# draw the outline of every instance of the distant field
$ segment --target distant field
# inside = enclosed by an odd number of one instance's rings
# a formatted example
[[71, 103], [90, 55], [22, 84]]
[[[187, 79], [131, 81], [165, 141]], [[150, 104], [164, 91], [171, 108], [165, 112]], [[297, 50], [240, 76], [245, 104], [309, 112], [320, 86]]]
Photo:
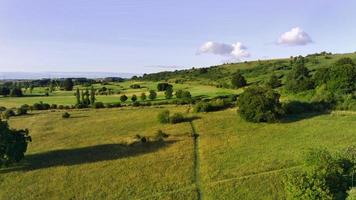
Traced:
[[[44, 96], [45, 88], [36, 88], [33, 92], [32, 96], [26, 96], [31, 94], [25, 93], [24, 97], [0, 97], [0, 105], [9, 108], [18, 107], [24, 104], [28, 104], [31, 105], [35, 103], [39, 103], [41, 101], [45, 103], [63, 105], [74, 105], [76, 102], [75, 95], [74, 97], [75, 90], [71, 91], [56, 91], [49, 95], [51, 96]], [[157, 82], [138, 82], [129, 81], [121, 83], [117, 83], [110, 85], [105, 85], [95, 84], [94, 87], [98, 89], [98, 88], [105, 87], [113, 89], [116, 92], [120, 91], [120, 94], [104, 95], [97, 95], [96, 97], [97, 101], [100, 101], [104, 103], [111, 103], [120, 102], [120, 96], [124, 94], [130, 97], [135, 94], [139, 97], [143, 92], [148, 95], [150, 89], [157, 90]], [[236, 94], [241, 92], [243, 90], [237, 90], [222, 88], [218, 88], [214, 86], [204, 85], [200, 85], [196, 83], [190, 84], [173, 84], [174, 88], [173, 87], [174, 91], [181, 89], [190, 91], [193, 96], [201, 96], [209, 98], [222, 95]], [[164, 92], [158, 92], [157, 100], [161, 100], [165, 99]], [[139, 89], [131, 89], [130, 86], [135, 83], [139, 84], [143, 87]], [[127, 101], [130, 102], [130, 99]]]
[[[188, 106], [169, 106], [164, 108], [131, 108], [71, 111], [72, 119], [62, 119], [60, 110], [56, 112], [44, 111], [21, 117], [15, 117], [10, 120], [11, 127], [22, 128], [29, 128], [33, 139], [25, 160], [28, 166], [23, 169], [17, 169], [0, 172], [0, 199], [166, 199], [198, 199], [198, 189], [203, 199], [284, 199], [284, 192], [281, 178], [286, 171], [300, 169], [303, 152], [313, 147], [324, 147], [334, 152], [356, 143], [356, 115], [352, 112], [336, 112], [319, 116], [305, 115], [292, 117], [284, 123], [270, 124], [258, 124], [248, 123], [239, 118], [235, 109], [196, 115], [201, 118], [192, 122], [196, 132], [199, 136], [197, 144], [198, 168], [194, 164], [194, 142], [191, 136], [192, 128], [189, 123], [162, 125], [157, 122], [156, 116], [159, 111], [166, 108], [174, 112], [187, 112]], [[151, 136], [159, 129], [171, 135], [165, 143], [138, 144], [131, 146], [127, 146], [136, 134]], [[197, 186], [195, 172], [197, 172], [200, 182]]]

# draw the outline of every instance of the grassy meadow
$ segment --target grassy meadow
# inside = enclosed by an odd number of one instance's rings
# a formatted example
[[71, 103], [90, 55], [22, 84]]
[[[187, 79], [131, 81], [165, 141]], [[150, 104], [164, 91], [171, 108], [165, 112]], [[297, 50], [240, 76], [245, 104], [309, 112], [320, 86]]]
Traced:
[[[10, 119], [10, 126], [16, 128], [29, 128], [33, 141], [29, 146], [26, 158], [19, 169], [10, 169], [0, 172], [0, 199], [174, 199], [178, 197], [182, 199], [196, 199], [197, 194], [193, 180], [193, 149], [190, 125], [187, 123], [163, 126], [156, 121], [156, 114], [162, 109], [156, 108], [146, 108], [142, 109], [114, 109], [79, 111], [73, 111], [71, 119], [61, 119], [61, 112], [38, 112], [27, 116]], [[159, 128], [171, 136], [164, 142], [135, 143], [134, 137], [137, 133], [143, 136], [152, 136]], [[170, 109], [185, 112], [185, 107], [175, 108]]]
[[[48, 111], [34, 112], [29, 115], [10, 119], [10, 125], [15, 128], [29, 128], [33, 141], [30, 145], [25, 159], [19, 167], [2, 170], [0, 174], [0, 199], [166, 199], [284, 199], [284, 192], [282, 178], [286, 171], [300, 169], [302, 154], [310, 148], [319, 147], [326, 148], [334, 152], [356, 143], [356, 137], [353, 131], [356, 127], [356, 117], [355, 113], [335, 112], [318, 116], [308, 115], [295, 116], [279, 124], [256, 124], [246, 122], [239, 117], [234, 109], [202, 114], [193, 114], [200, 117], [192, 122], [198, 137], [197, 148], [194, 149], [191, 124], [185, 123], [164, 125], [157, 123], [156, 114], [165, 108], [173, 112], [187, 113], [189, 106], [164, 106], [166, 107], [130, 108], [71, 111], [72, 117], [68, 119], [61, 119], [61, 111], [52, 112]], [[134, 138], [136, 134], [152, 137], [159, 128], [171, 136], [164, 142], [136, 143]], [[195, 174], [196, 169], [200, 179], [199, 187], [201, 196], [198, 195]], [[194, 153], [198, 154], [199, 166], [194, 166]]]

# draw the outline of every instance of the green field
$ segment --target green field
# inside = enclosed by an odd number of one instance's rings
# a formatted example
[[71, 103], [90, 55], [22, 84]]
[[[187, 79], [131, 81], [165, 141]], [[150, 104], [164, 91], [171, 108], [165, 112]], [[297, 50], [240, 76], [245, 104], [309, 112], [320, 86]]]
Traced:
[[[75, 91], [55, 91], [48, 96], [44, 96], [45, 88], [35, 88], [32, 94], [25, 93], [25, 97], [0, 97], [0, 105], [9, 108], [18, 107], [24, 104], [31, 104], [42, 102], [50, 104], [67, 105], [73, 105], [77, 102], [74, 95]], [[97, 95], [96, 100], [104, 103], [111, 103], [120, 102], [120, 96], [124, 94], [130, 98], [134, 94], [139, 97], [142, 93], [146, 93], [147, 96], [150, 89], [157, 90], [157, 82], [142, 82], [128, 81], [123, 83], [113, 83], [110, 85], [106, 85], [96, 84], [93, 86], [97, 89], [103, 87], [110, 88], [117, 92], [120, 91], [120, 94], [104, 95]], [[236, 94], [242, 91], [241, 90], [237, 90], [222, 88], [217, 88], [214, 86], [194, 84], [187, 84], [173, 84], [174, 89], [175, 91], [180, 89], [187, 90], [191, 92], [192, 96], [200, 96], [209, 98], [219, 96], [221, 95]], [[165, 100], [164, 92], [158, 92], [158, 95], [156, 101]], [[142, 88], [138, 89], [131, 89], [129, 85], [136, 84], [140, 84]], [[127, 101], [130, 102], [130, 99]]]
[[[356, 115], [352, 113], [334, 113], [317, 116], [296, 116], [286, 123], [270, 124], [253, 124], [241, 120], [234, 109], [198, 115], [200, 118], [192, 122], [198, 137], [195, 149], [194, 140], [191, 136], [192, 128], [189, 122], [172, 125], [164, 125], [157, 123], [156, 114], [164, 108], [131, 108], [72, 111], [71, 119], [62, 119], [60, 111], [52, 112], [46, 111], [33, 113], [27, 116], [11, 118], [10, 125], [17, 128], [29, 128], [33, 139], [22, 167], [2, 170], [0, 177], [0, 199], [72, 199], [198, 199], [200, 194], [202, 199], [283, 199], [284, 192], [281, 180], [284, 173], [290, 170], [299, 170], [303, 153], [311, 147], [324, 147], [334, 152], [356, 143], [356, 136], [353, 131], [356, 127]], [[135, 143], [134, 136], [138, 134], [152, 137], [159, 128], [170, 135], [166, 142]], [[185, 106], [167, 106], [171, 112], [187, 112], [189, 107]], [[198, 160], [195, 164], [195, 152]]]

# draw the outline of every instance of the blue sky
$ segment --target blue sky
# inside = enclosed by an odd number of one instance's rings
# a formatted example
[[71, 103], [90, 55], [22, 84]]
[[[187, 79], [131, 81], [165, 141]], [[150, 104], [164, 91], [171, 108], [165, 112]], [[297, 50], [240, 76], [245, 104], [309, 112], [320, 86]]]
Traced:
[[339, 1], [325, 0], [277, 0], [263, 1], [251, 0], [247, 1], [237, 0], [138, 0], [33, 0], [29, 1], [19, 0], [0, 0], [0, 71], [86, 71], [126, 72], [139, 73], [214, 65], [228, 61], [249, 60], [284, 57], [323, 51], [331, 51], [337, 53], [356, 51], [356, 1], [350, 0]]

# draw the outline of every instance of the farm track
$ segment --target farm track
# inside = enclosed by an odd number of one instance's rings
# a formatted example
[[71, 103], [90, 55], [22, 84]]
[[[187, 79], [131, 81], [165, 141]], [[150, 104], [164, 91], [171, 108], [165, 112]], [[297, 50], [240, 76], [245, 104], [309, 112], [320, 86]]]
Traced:
[[202, 186], [200, 178], [200, 164], [199, 147], [199, 133], [198, 135], [196, 131], [193, 122], [190, 122], [191, 127], [192, 131], [192, 135], [194, 142], [194, 181], [196, 185], [198, 194], [198, 200], [201, 200], [203, 195], [202, 192]]

